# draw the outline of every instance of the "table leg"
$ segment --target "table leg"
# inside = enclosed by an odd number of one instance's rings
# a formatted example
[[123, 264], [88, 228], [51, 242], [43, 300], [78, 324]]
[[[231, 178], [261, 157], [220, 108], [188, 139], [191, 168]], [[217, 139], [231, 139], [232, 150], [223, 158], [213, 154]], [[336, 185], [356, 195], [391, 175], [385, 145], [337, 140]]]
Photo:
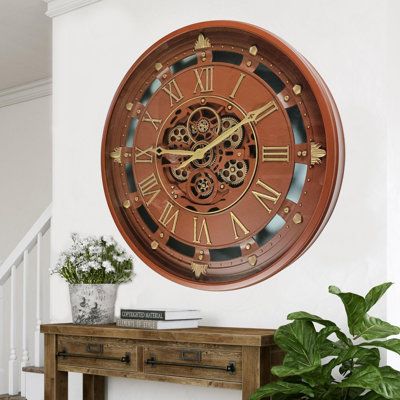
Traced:
[[44, 400], [68, 400], [68, 372], [57, 371], [57, 360], [56, 356], [57, 346], [57, 337], [53, 334], [45, 334], [45, 346], [44, 369], [45, 388], [44, 389]]
[[105, 400], [105, 377], [101, 376], [87, 374], [83, 374], [83, 400]]
[[261, 386], [267, 383], [269, 376], [268, 372], [269, 370], [269, 349], [267, 348], [252, 347], [248, 346], [242, 346], [242, 353], [243, 362], [242, 367], [243, 371], [242, 384], [242, 400], [249, 400], [250, 396]]

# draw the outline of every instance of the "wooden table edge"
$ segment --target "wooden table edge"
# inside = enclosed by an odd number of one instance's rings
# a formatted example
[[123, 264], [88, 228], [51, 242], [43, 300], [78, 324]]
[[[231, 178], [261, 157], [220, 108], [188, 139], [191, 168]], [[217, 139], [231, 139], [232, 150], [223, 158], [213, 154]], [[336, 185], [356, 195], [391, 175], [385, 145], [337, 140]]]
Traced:
[[[188, 329], [164, 330], [153, 330], [137, 329], [117, 327], [115, 324], [103, 325], [80, 325], [68, 323], [58, 323], [54, 324], [42, 324], [40, 329], [41, 333], [47, 334], [66, 335], [75, 335], [93, 337], [103, 337], [139, 340], [169, 341], [199, 343], [226, 345], [251, 346], [270, 346], [274, 345], [273, 337], [275, 331], [272, 329], [267, 329], [224, 327], [217, 328], [213, 327], [202, 326], [198, 328]], [[224, 329], [229, 330], [229, 333], [223, 333], [217, 329]]]

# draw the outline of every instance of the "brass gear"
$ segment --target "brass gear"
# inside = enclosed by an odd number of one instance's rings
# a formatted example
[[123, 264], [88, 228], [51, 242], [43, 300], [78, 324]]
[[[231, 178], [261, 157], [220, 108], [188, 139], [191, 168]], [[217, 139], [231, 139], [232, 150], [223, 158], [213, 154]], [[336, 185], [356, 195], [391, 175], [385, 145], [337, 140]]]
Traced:
[[221, 119], [217, 112], [213, 108], [206, 106], [202, 106], [193, 110], [189, 116], [186, 124], [187, 132], [190, 134], [193, 141], [196, 142], [200, 140], [205, 140], [209, 141], [214, 137], [218, 135], [221, 129]]
[[172, 168], [170, 170], [172, 175], [177, 181], [182, 182], [186, 181], [189, 176], [189, 174], [188, 170], [184, 169]]
[[[242, 126], [236, 130], [236, 131], [231, 134], [229, 138], [224, 141], [224, 147], [227, 148], [238, 148], [242, 142], [244, 134], [244, 130]], [[224, 117], [221, 119], [222, 129], [222, 133], [226, 131], [226, 130], [239, 123], [239, 122], [240, 121], [233, 117]]]
[[218, 186], [218, 178], [210, 169], [204, 168], [191, 175], [187, 183], [188, 187], [188, 195], [190, 199], [194, 202], [198, 204], [210, 204], [213, 200], [217, 193], [216, 189]]
[[184, 146], [189, 144], [191, 140], [190, 136], [185, 125], [177, 125], [169, 131], [167, 138], [168, 144], [171, 145], [179, 147]]
[[214, 188], [214, 186], [212, 180], [207, 176], [202, 176], [197, 179], [196, 180], [195, 185], [196, 183], [196, 187], [199, 197], [204, 198], [208, 197], [212, 192]]
[[222, 180], [231, 186], [234, 187], [238, 186], [244, 181], [248, 171], [248, 168], [246, 162], [242, 160], [231, 160], [226, 162], [223, 169], [221, 169], [219, 174]]

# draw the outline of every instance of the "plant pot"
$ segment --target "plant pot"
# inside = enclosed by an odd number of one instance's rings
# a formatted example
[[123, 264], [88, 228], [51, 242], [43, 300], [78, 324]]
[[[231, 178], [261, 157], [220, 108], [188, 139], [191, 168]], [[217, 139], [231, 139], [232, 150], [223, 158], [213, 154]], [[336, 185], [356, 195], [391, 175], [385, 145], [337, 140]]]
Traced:
[[114, 323], [114, 314], [116, 297], [118, 286], [117, 284], [70, 284], [69, 288], [72, 314], [73, 322], [77, 324], [93, 325], [98, 324]]

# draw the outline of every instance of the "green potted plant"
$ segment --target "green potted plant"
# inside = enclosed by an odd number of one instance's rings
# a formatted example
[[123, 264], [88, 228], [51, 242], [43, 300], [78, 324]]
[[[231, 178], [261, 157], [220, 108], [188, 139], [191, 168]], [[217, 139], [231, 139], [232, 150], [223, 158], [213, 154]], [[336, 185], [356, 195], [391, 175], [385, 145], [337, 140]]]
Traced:
[[293, 322], [280, 327], [275, 334], [275, 342], [285, 353], [283, 364], [272, 368], [272, 373], [279, 379], [258, 389], [249, 399], [254, 400], [270, 398], [274, 400], [294, 399], [337, 400], [365, 400], [400, 399], [400, 372], [390, 367], [381, 365], [380, 349], [386, 349], [400, 354], [400, 339], [388, 337], [400, 334], [400, 328], [368, 314], [370, 309], [378, 302], [392, 284], [385, 283], [371, 289], [365, 297], [349, 292], [343, 292], [335, 286], [329, 287], [329, 292], [339, 297], [343, 303], [347, 316], [349, 335], [345, 334], [334, 322], [302, 311], [289, 314], [287, 318]]
[[79, 324], [102, 324], [114, 322], [114, 311], [118, 285], [132, 280], [133, 268], [133, 260], [117, 242], [111, 237], [92, 237], [81, 238], [76, 234], [72, 234], [73, 245], [61, 254], [55, 267], [51, 270], [51, 274], [58, 274], [68, 282], [70, 295], [73, 322]]

